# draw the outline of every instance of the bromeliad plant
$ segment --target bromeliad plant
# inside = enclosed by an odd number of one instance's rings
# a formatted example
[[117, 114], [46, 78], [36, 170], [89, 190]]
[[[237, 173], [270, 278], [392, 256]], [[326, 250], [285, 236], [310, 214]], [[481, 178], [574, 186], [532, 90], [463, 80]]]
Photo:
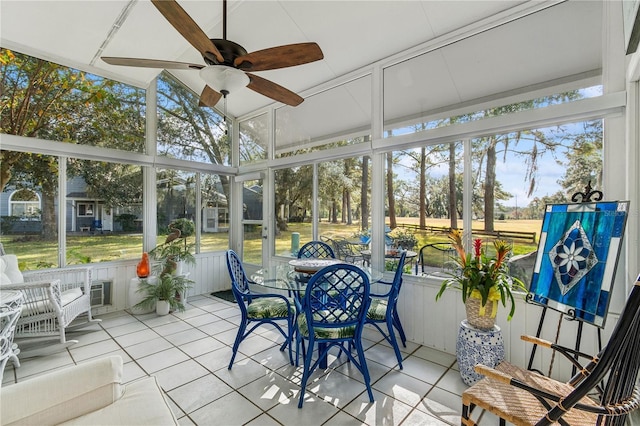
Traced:
[[505, 240], [495, 240], [493, 244], [496, 252], [496, 257], [488, 257], [482, 247], [482, 239], [473, 240], [473, 254], [465, 251], [460, 230], [452, 230], [449, 235], [449, 240], [458, 255], [452, 257], [459, 267], [457, 273], [452, 273], [450, 278], [443, 282], [436, 297], [437, 301], [448, 288], [461, 288], [463, 304], [470, 298], [480, 299], [480, 303], [483, 308], [490, 301], [500, 301], [505, 308], [509, 299], [510, 307], [508, 321], [512, 318], [515, 311], [515, 300], [512, 290], [519, 290], [526, 291], [524, 284], [518, 279], [509, 275], [508, 266], [506, 260], [508, 254], [512, 248]]

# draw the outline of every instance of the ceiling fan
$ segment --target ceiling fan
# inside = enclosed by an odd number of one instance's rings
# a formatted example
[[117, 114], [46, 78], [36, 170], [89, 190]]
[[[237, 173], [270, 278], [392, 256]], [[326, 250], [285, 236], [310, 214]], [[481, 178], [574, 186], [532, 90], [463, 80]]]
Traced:
[[200, 70], [200, 76], [206, 83], [200, 98], [200, 106], [212, 107], [223, 97], [245, 86], [254, 91], [275, 100], [291, 106], [298, 106], [304, 100], [299, 95], [271, 81], [248, 72], [271, 70], [305, 64], [323, 59], [323, 54], [317, 43], [312, 42], [292, 44], [269, 48], [249, 53], [240, 45], [226, 38], [227, 0], [223, 0], [223, 39], [209, 39], [205, 33], [175, 0], [150, 0], [160, 12], [184, 38], [200, 52], [206, 65], [162, 60], [112, 57], [101, 57], [107, 64], [139, 67], [173, 69], [191, 69]]

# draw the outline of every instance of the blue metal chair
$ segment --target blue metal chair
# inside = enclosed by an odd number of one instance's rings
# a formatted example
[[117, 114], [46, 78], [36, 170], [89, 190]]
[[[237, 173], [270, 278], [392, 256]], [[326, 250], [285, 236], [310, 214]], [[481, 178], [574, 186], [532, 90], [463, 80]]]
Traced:
[[[372, 325], [377, 328], [394, 350], [399, 364], [399, 368], [403, 369], [402, 362], [402, 358], [394, 331], [394, 327], [398, 330], [403, 346], [406, 347], [406, 338], [404, 332], [397, 310], [397, 302], [402, 282], [402, 277], [406, 256], [406, 252], [402, 252], [397, 267], [394, 277], [393, 282], [382, 281], [378, 281], [378, 283], [391, 286], [387, 292], [380, 294], [371, 293], [371, 303], [367, 312], [366, 323]], [[385, 332], [379, 324], [386, 324], [387, 332]]]
[[[251, 282], [247, 277], [238, 255], [232, 250], [227, 250], [227, 265], [232, 284], [232, 291], [241, 311], [242, 317], [233, 347], [233, 353], [227, 369], [231, 369], [240, 344], [249, 334], [259, 326], [265, 324], [272, 324], [284, 336], [285, 340], [280, 349], [282, 352], [288, 345], [290, 362], [293, 366], [292, 345], [292, 333], [294, 329], [295, 309], [293, 301], [280, 294], [274, 294], [252, 293], [249, 285]], [[287, 321], [287, 332], [275, 321]], [[251, 323], [251, 328], [247, 329]]]
[[329, 245], [324, 242], [320, 241], [310, 241], [302, 246], [299, 251], [297, 257], [300, 258], [318, 258], [322, 259], [331, 258], [336, 258], [333, 249]]
[[[308, 379], [321, 362], [327, 358], [330, 349], [337, 346], [339, 354], [344, 352], [363, 376], [371, 403], [374, 401], [370, 383], [370, 378], [364, 354], [361, 337], [367, 310], [370, 302], [369, 291], [369, 279], [365, 272], [356, 266], [348, 264], [336, 264], [324, 268], [314, 274], [309, 281], [304, 298], [304, 311], [297, 316], [298, 331], [296, 353], [301, 342], [307, 339], [309, 346], [305, 358], [298, 408], [302, 407]], [[318, 344], [318, 357], [312, 365], [313, 349]], [[349, 348], [355, 347], [358, 359], [345, 347], [345, 342]]]

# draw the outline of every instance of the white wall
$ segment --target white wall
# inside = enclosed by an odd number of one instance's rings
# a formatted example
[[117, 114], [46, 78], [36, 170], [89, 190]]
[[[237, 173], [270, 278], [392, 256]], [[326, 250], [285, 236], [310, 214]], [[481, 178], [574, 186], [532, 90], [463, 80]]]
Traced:
[[[195, 255], [196, 259], [196, 265], [185, 265], [184, 272], [190, 272], [189, 278], [196, 282], [187, 294], [191, 296], [209, 293], [232, 288], [226, 266], [225, 251], [199, 254]], [[112, 304], [92, 309], [93, 315], [98, 315], [127, 309], [128, 286], [132, 278], [136, 277], [136, 266], [139, 259], [127, 261], [95, 263], [91, 265], [93, 267], [92, 274], [93, 280], [112, 280]]]
[[[398, 306], [400, 316], [409, 341], [453, 354], [456, 350], [456, 340], [460, 322], [466, 315], [459, 291], [449, 289], [437, 303], [435, 299], [441, 280], [431, 278], [418, 278], [404, 275]], [[522, 334], [535, 335], [540, 319], [541, 307], [529, 304], [518, 298], [514, 318], [508, 322], [506, 318], [507, 309], [500, 306], [497, 322], [503, 332], [507, 360], [517, 365], [528, 366], [532, 345], [519, 340]], [[196, 284], [189, 292], [190, 296], [230, 289], [230, 282], [226, 266], [225, 251], [196, 255], [197, 266], [185, 266]], [[135, 275], [137, 260], [122, 262], [106, 262], [93, 265], [93, 279], [113, 280], [112, 305], [94, 308], [93, 312], [98, 315], [127, 308], [128, 283]], [[552, 363], [552, 351], [538, 348], [534, 368], [542, 369], [546, 374], [549, 365], [553, 364], [553, 375], [566, 381], [570, 374], [570, 364], [557, 354]], [[602, 335], [603, 345], [616, 323], [626, 297], [626, 288], [615, 288], [613, 299]], [[561, 319], [558, 343], [574, 348], [577, 332], [577, 322]], [[598, 353], [597, 327], [584, 324], [581, 351], [592, 354]], [[555, 342], [560, 317], [557, 312], [548, 309], [541, 338]]]
[[[398, 303], [399, 314], [408, 340], [452, 354], [456, 353], [456, 341], [460, 322], [466, 317], [465, 311], [460, 292], [455, 290], [448, 290], [437, 303], [435, 297], [440, 287], [441, 280], [425, 278], [416, 279], [405, 275]], [[519, 366], [528, 366], [532, 345], [521, 340], [520, 335], [535, 335], [540, 321], [541, 307], [528, 304], [521, 298], [517, 303], [515, 315], [511, 321], [506, 320], [507, 309], [500, 305], [498, 313], [497, 324], [501, 327], [505, 344], [505, 355], [507, 360]], [[558, 342], [572, 349], [575, 345], [578, 326], [576, 321], [562, 319]], [[583, 328], [581, 351], [592, 355], [598, 352], [597, 327], [585, 324]], [[555, 311], [547, 310], [541, 337], [547, 340], [555, 341], [560, 315]], [[553, 364], [553, 376], [565, 380], [570, 377], [571, 367], [567, 361], [563, 361], [561, 355], [556, 355]], [[605, 344], [612, 329], [617, 321], [620, 310], [613, 302], [602, 334], [603, 345]], [[552, 352], [546, 349], [538, 348], [533, 368], [543, 369], [546, 374], [551, 361]], [[626, 299], [626, 288], [616, 288], [613, 293], [616, 299]]]

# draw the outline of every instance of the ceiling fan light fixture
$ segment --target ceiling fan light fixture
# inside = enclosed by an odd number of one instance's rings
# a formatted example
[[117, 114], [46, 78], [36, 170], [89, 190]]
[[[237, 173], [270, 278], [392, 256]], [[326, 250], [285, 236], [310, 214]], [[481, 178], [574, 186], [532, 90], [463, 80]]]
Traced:
[[211, 65], [200, 69], [200, 77], [212, 88], [221, 93], [225, 91], [228, 93], [233, 93], [237, 90], [247, 86], [249, 84], [250, 80], [246, 73], [238, 69], [224, 65]]

